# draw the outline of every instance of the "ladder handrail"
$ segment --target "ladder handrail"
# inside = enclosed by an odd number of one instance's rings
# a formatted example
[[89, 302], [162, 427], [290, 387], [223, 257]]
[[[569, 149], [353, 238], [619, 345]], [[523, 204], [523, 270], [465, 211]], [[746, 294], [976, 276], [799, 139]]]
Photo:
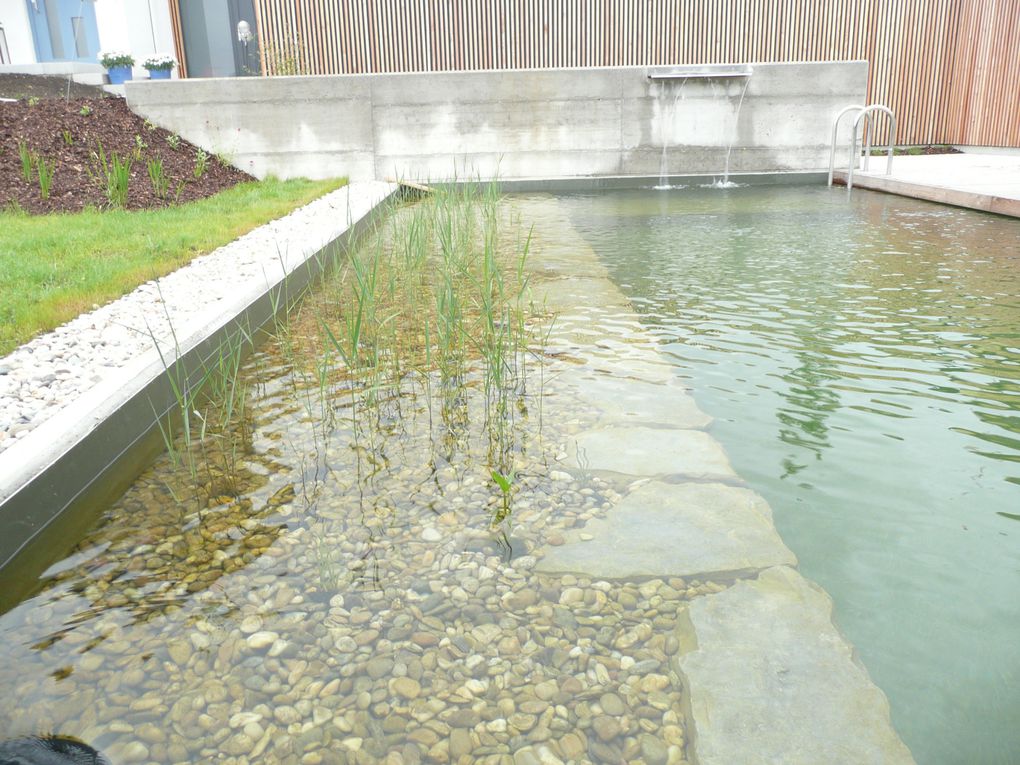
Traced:
[[[853, 105], [846, 107], [839, 112], [833, 121], [832, 136], [830, 147], [829, 169], [827, 185], [831, 186], [833, 182], [837, 134], [840, 121], [847, 113], [857, 112], [852, 126], [847, 181], [847, 188], [852, 190], [854, 167], [858, 158], [857, 139], [858, 130], [863, 119], [865, 127], [870, 127], [874, 112], [882, 112], [889, 116], [890, 124], [890, 138], [888, 151], [887, 166], [885, 174], [891, 174], [896, 128], [895, 116], [890, 108], [881, 104], [872, 104], [867, 106]], [[863, 170], [867, 171], [869, 166], [873, 130], [869, 129], [866, 145], [865, 156], [862, 166]]]
[[[857, 152], [857, 128], [862, 119], [866, 119], [865, 126], [872, 118], [872, 113], [878, 111], [886, 114], [890, 121], [890, 136], [887, 159], [887, 166], [885, 174], [891, 174], [896, 130], [895, 116], [889, 107], [879, 104], [873, 104], [864, 108], [857, 116], [855, 120], [851, 138], [851, 145], [850, 162], [847, 181], [848, 190], [852, 189], [854, 165]], [[862, 169], [868, 170], [871, 147], [872, 130], [869, 128], [865, 156]]]
[[830, 150], [828, 180], [827, 186], [831, 186], [833, 181], [837, 133], [839, 123], [844, 115], [852, 111], [862, 111], [866, 108], [862, 105], [853, 105], [843, 108], [833, 121], [832, 136]]

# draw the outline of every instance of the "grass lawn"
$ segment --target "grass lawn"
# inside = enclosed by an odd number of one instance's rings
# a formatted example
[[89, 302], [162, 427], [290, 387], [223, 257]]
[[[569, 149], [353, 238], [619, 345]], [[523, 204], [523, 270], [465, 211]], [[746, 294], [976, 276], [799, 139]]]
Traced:
[[253, 229], [343, 185], [346, 181], [271, 180], [241, 184], [211, 197], [177, 207], [143, 211], [114, 210], [32, 216], [16, 212], [0, 212], [0, 357], [37, 335], [124, 294], [147, 281], [170, 272]]

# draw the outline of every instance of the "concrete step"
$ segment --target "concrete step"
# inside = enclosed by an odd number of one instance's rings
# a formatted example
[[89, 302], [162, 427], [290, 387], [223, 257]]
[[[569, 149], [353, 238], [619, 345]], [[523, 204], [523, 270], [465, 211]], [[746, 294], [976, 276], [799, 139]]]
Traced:
[[0, 73], [14, 73], [53, 76], [60, 76], [95, 73], [104, 74], [106, 69], [100, 64], [73, 62], [42, 62], [44, 63], [20, 64], [12, 64], [0, 65]]
[[86, 85], [102, 86], [108, 83], [108, 78], [105, 72], [91, 72], [89, 73], [72, 74], [72, 78], [75, 82]]

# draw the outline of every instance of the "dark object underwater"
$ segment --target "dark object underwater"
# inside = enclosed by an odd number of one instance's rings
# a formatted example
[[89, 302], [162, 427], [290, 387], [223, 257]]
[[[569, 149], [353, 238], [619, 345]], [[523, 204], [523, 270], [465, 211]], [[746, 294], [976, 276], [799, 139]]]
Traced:
[[109, 760], [95, 749], [75, 739], [61, 736], [31, 736], [0, 742], [0, 765], [110, 765]]

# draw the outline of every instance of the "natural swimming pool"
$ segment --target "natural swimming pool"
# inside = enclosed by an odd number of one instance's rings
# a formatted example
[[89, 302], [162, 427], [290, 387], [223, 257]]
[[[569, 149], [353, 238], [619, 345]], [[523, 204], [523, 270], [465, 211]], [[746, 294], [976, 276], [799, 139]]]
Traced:
[[[470, 375], [454, 397], [368, 385], [373, 435], [352, 440], [350, 389], [325, 429], [308, 426], [321, 409], [322, 379], [296, 374], [292, 357], [270, 346], [248, 365], [259, 370], [244, 400], [249, 414], [226, 458], [241, 455], [243, 482], [217, 469], [201, 478], [204, 505], [183, 504], [192, 481], [168, 478], [166, 459], [132, 488], [67, 561], [51, 569], [45, 590], [0, 620], [8, 652], [3, 735], [62, 729], [135, 759], [173, 762], [221, 754], [258, 761], [327, 761], [339, 749], [357, 762], [439, 756], [498, 758], [527, 746], [597, 761], [674, 758], [687, 744], [673, 659], [678, 651], [673, 614], [720, 584], [669, 576], [623, 580], [545, 574], [535, 567], [548, 549], [605, 516], [628, 486], [567, 464], [572, 443], [592, 424], [590, 408], [555, 393], [564, 366], [628, 376], [653, 368], [664, 421], [687, 399], [667, 378], [678, 375], [694, 392], [741, 474], [773, 504], [780, 529], [807, 573], [836, 598], [838, 619], [893, 702], [893, 716], [920, 761], [1008, 761], [1014, 647], [1003, 637], [1017, 622], [1011, 599], [1009, 481], [1010, 371], [1017, 349], [1009, 344], [1011, 222], [894, 199], [813, 189], [747, 189], [617, 193], [519, 201], [537, 225], [532, 266], [540, 272], [586, 277], [606, 266], [641, 314], [643, 327], [616, 293], [602, 293], [559, 323], [564, 332], [590, 336], [588, 353], [549, 351], [549, 381], [515, 396], [513, 559], [488, 523], [502, 497], [490, 474], [493, 443], [477, 425], [486, 419], [483, 375]], [[916, 298], [948, 292], [942, 276], [952, 276], [952, 301], [931, 297], [919, 317]], [[964, 505], [935, 501], [969, 489], [982, 497]], [[589, 243], [602, 258], [601, 266], [572, 257]], [[644, 346], [658, 344], [673, 364], [651, 362]], [[946, 489], [956, 472], [976, 487]], [[981, 547], [955, 535], [978, 530]]]
[[666, 194], [631, 192], [565, 198], [572, 222], [593, 246], [706, 412], [717, 418], [711, 432], [724, 444], [740, 474], [772, 504], [778, 529], [800, 560], [801, 570], [834, 596], [836, 619], [891, 702], [894, 722], [919, 763], [1008, 763], [1019, 758], [1020, 645], [1014, 638], [1020, 628], [1020, 269], [1020, 221], [857, 190], [849, 198], [843, 189], [750, 187], [727, 191], [693, 188]]

